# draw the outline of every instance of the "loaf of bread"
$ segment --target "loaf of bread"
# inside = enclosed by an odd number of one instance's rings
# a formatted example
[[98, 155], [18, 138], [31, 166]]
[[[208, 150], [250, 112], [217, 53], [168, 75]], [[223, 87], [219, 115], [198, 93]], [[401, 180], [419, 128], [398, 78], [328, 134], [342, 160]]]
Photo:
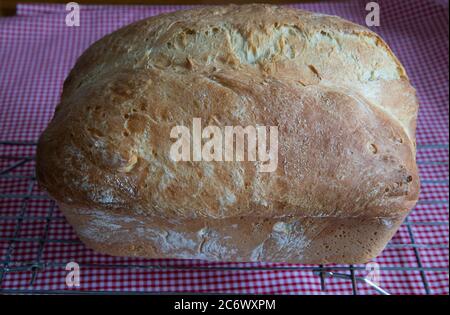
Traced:
[[[112, 255], [157, 258], [185, 258], [227, 261], [259, 261], [305, 263], [364, 263], [381, 252], [418, 199], [419, 181], [415, 157], [415, 131], [418, 106], [416, 96], [403, 67], [383, 40], [370, 30], [337, 17], [268, 5], [231, 5], [181, 11], [149, 18], [127, 26], [97, 41], [79, 59], [65, 82], [61, 100], [51, 122], [40, 138], [37, 153], [37, 175], [39, 183], [54, 198], [82, 241], [92, 249]], [[175, 160], [170, 153], [175, 140], [170, 134], [175, 126], [185, 126], [191, 131], [194, 118], [200, 119], [202, 126], [274, 126], [278, 128], [276, 169], [261, 172], [261, 161], [248, 159], [240, 161]]]

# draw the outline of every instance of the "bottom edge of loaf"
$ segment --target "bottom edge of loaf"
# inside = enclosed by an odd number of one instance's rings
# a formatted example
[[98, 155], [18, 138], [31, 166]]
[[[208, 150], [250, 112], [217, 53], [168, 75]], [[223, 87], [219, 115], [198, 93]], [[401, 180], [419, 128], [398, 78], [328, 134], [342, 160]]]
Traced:
[[196, 259], [216, 261], [241, 262], [279, 262], [309, 264], [351, 264], [366, 263], [378, 255], [385, 247], [403, 221], [404, 216], [395, 218], [367, 218], [301, 217], [273, 218], [245, 217], [221, 219], [185, 219], [167, 220], [157, 217], [153, 217], [112, 213], [107, 210], [84, 210], [60, 204], [61, 209], [83, 243], [88, 247], [100, 253], [116, 256], [151, 258], [161, 258]]

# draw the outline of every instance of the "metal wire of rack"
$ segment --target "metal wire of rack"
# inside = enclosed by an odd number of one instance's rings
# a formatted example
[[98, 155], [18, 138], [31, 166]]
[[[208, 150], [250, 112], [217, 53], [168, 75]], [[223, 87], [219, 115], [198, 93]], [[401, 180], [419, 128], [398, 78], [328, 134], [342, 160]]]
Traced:
[[[50, 243], [69, 244], [82, 243], [78, 240], [49, 238], [50, 223], [65, 219], [61, 216], [55, 217], [56, 205], [47, 195], [35, 193], [36, 178], [34, 174], [30, 175], [17, 174], [13, 171], [27, 164], [34, 163], [34, 154], [14, 155], [0, 153], [0, 161], [7, 162], [2, 164], [7, 166], [0, 168], [0, 179], [27, 181], [25, 193], [4, 193], [0, 190], [0, 203], [10, 200], [20, 200], [20, 209], [17, 213], [9, 214], [0, 213], [0, 231], [4, 222], [14, 222], [14, 229], [11, 236], [0, 236], [0, 241], [6, 244], [4, 254], [0, 256], [0, 293], [47, 293], [56, 294], [60, 293], [69, 294], [116, 294], [122, 292], [112, 291], [41, 290], [33, 288], [38, 274], [49, 268], [65, 268], [65, 263], [60, 262], [46, 261], [42, 259], [44, 248]], [[361, 284], [369, 287], [380, 294], [389, 295], [387, 291], [367, 278], [356, 275], [356, 271], [364, 270], [365, 266], [356, 266], [352, 265], [344, 266], [304, 266], [300, 265], [288, 266], [253, 267], [239, 266], [234, 267], [217, 265], [205, 266], [175, 266], [160, 264], [120, 264], [84, 263], [79, 267], [88, 268], [118, 268], [130, 270], [158, 270], [187, 268], [193, 270], [253, 270], [257, 268], [261, 270], [299, 270], [311, 272], [316, 275], [322, 290], [327, 290], [327, 282], [329, 278], [344, 279], [350, 282], [352, 293], [357, 296]], [[448, 221], [413, 221], [406, 219], [403, 224], [408, 232], [410, 242], [402, 244], [388, 244], [387, 248], [406, 249], [413, 249], [415, 258], [415, 266], [380, 266], [380, 270], [402, 273], [415, 271], [419, 273], [425, 294], [432, 294], [426, 272], [448, 272], [448, 268], [428, 266], [423, 263], [420, 251], [432, 248], [449, 249], [448, 242], [444, 244], [420, 244], [416, 242], [413, 227], [418, 226], [431, 227], [448, 226]], [[5, 278], [8, 274], [25, 271], [31, 273], [28, 287], [4, 288], [3, 284]], [[22, 242], [33, 243], [35, 248], [34, 258], [28, 261], [15, 261], [13, 253], [16, 247]], [[27, 237], [19, 235], [25, 222], [30, 223], [44, 223], [43, 231], [39, 237]], [[28, 213], [29, 203], [33, 200], [46, 200], [50, 202], [45, 215], [33, 215]], [[30, 148], [29, 152], [34, 152], [35, 142], [19, 141], [0, 141], [0, 146], [18, 146]], [[448, 144], [418, 146], [418, 148], [435, 149], [448, 149]], [[443, 204], [448, 208], [449, 201], [448, 200], [437, 200], [419, 201], [419, 204], [424, 203]], [[443, 184], [449, 186], [448, 178], [443, 180], [421, 180], [432, 184]], [[448, 165], [448, 162], [435, 162], [419, 161], [418, 163], [423, 165], [441, 163]], [[159, 293], [157, 292], [135, 292], [139, 293]]]

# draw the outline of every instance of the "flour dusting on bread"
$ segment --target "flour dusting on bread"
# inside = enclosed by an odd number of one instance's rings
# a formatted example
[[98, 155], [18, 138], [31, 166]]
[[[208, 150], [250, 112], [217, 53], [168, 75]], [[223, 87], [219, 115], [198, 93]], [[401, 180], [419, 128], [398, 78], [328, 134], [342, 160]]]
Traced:
[[[337, 17], [270, 5], [254, 5], [205, 7], [152, 17], [129, 25], [97, 41], [81, 56], [65, 81], [62, 96], [52, 121], [40, 137], [36, 156], [38, 181], [60, 205], [64, 213], [82, 240], [91, 248], [113, 255], [158, 258], [168, 257], [247, 261], [278, 261], [302, 263], [355, 263], [368, 261], [381, 251], [418, 199], [419, 181], [415, 155], [415, 134], [418, 106], [416, 95], [403, 67], [385, 42], [375, 32]], [[173, 140], [169, 137], [173, 126], [186, 126], [190, 131], [195, 117], [205, 124], [224, 128], [228, 126], [274, 126], [278, 127], [277, 168], [272, 172], [259, 172], [262, 161], [175, 161], [169, 154]]]

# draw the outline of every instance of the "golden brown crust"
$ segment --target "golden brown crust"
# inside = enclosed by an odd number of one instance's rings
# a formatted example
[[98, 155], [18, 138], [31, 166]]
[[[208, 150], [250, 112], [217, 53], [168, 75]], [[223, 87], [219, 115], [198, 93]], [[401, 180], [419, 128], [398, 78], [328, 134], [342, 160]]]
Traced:
[[[239, 217], [275, 220], [291, 217], [312, 220], [323, 218], [352, 222], [403, 218], [418, 199], [419, 181], [415, 158], [415, 128], [418, 106], [414, 91], [400, 63], [380, 37], [366, 29], [339, 18], [267, 5], [246, 5], [218, 7], [181, 11], [137, 22], [103, 38], [90, 47], [81, 57], [65, 82], [62, 98], [52, 121], [40, 138], [37, 157], [37, 174], [40, 183], [63, 207], [132, 216], [144, 215], [159, 220], [201, 220], [223, 222]], [[171, 127], [178, 125], [190, 126], [194, 117], [200, 117], [204, 125], [279, 125], [279, 144], [278, 169], [273, 173], [257, 173], [254, 162], [173, 162], [169, 157]], [[334, 260], [311, 254], [289, 260], [315, 262]], [[391, 230], [380, 236], [383, 244], [387, 243]], [[346, 262], [358, 256], [344, 253]], [[249, 259], [245, 254], [228, 259]], [[251, 248], [243, 244], [243, 252], [251, 252]], [[259, 258], [273, 260], [270, 253]], [[132, 251], [122, 250], [123, 255], [131, 255]], [[177, 255], [156, 251], [157, 255]], [[149, 248], [156, 245], [148, 240]]]

